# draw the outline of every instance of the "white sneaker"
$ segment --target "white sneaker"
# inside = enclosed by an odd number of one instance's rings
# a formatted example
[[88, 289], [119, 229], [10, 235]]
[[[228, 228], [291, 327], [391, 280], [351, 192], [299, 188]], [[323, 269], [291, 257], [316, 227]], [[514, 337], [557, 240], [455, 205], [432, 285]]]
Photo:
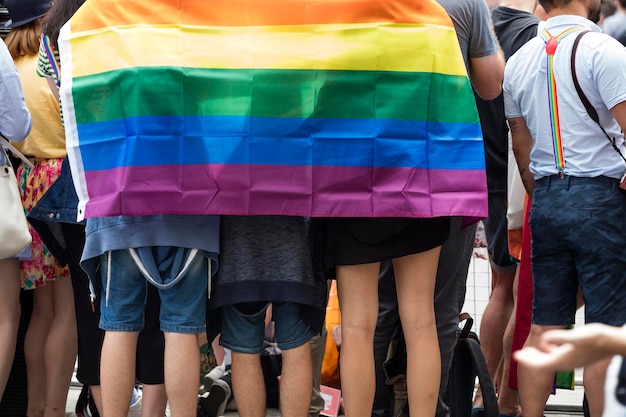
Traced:
[[225, 367], [220, 365], [213, 368], [210, 372], [205, 375], [204, 380], [204, 384], [205, 390], [208, 390], [214, 382], [221, 378], [225, 373]]

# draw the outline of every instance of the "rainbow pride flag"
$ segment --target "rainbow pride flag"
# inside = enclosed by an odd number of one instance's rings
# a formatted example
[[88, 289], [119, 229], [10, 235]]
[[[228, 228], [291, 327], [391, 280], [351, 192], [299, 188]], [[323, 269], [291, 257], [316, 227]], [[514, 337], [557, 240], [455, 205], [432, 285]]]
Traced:
[[79, 197], [81, 217], [160, 214], [222, 214], [387, 217], [487, 216], [486, 180], [482, 136], [473, 96], [452, 23], [443, 9], [432, 0], [100, 0], [86, 2], [61, 31], [60, 45], [62, 80], [61, 93], [67, 131], [68, 154]]

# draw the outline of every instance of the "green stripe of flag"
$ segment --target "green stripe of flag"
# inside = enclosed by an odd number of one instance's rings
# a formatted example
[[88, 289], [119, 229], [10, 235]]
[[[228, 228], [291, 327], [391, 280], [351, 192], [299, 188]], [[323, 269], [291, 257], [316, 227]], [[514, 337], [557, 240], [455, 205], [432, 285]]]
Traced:
[[472, 123], [479, 122], [470, 85], [466, 77], [432, 73], [368, 71], [306, 70], [244, 69], [208, 69], [173, 67], [136, 67], [73, 79], [72, 92], [78, 124], [121, 119], [136, 116], [232, 116], [316, 118], [377, 119]]

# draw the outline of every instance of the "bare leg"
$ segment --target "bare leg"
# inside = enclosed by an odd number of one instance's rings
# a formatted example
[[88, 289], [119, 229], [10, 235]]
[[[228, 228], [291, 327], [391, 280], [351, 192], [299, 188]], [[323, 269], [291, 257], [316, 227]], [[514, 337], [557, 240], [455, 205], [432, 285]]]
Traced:
[[336, 266], [338, 292], [342, 318], [342, 343], [340, 360], [342, 392], [346, 417], [361, 417], [371, 415], [375, 392], [375, 372], [373, 346], [374, 334], [378, 317], [378, 275], [380, 268], [380, 263], [358, 265]]
[[280, 385], [280, 407], [281, 415], [285, 417], [307, 417], [312, 396], [312, 366], [311, 345], [309, 341], [300, 346], [292, 349], [282, 351], [282, 359], [283, 361]]
[[106, 331], [103, 344], [101, 356], [101, 386], [104, 417], [126, 417], [128, 413], [133, 389], [135, 381], [135, 373], [136, 351], [138, 332], [110, 331]]
[[428, 251], [395, 259], [393, 262], [396, 275], [396, 283], [399, 311], [407, 347], [407, 386], [410, 410], [412, 415], [419, 416], [431, 416], [435, 415], [438, 398], [441, 375], [441, 360], [434, 311], [434, 292], [437, 268], [440, 251], [440, 247]]
[[259, 354], [249, 354], [232, 351], [232, 361], [231, 370], [233, 389], [237, 404], [237, 408], [239, 416], [244, 417], [265, 417], [266, 405], [266, 396], [262, 371]]
[[516, 271], [513, 287], [514, 308], [505, 331], [503, 342], [503, 358], [502, 377], [499, 385], [498, 402], [500, 413], [512, 416], [519, 414], [518, 393], [509, 387], [509, 375], [512, 350], [512, 342], [515, 324], [515, 315], [517, 300], [518, 275]]
[[45, 417], [65, 417], [65, 411], [69, 387], [77, 355], [77, 330], [72, 286], [70, 278], [68, 277], [53, 282], [46, 285], [52, 287], [53, 309], [53, 320], [46, 339], [44, 354], [46, 385], [46, 402]]
[[[543, 417], [545, 405], [552, 389], [555, 374], [551, 371], [544, 371], [536, 369], [530, 369], [526, 366], [520, 363], [518, 366], [518, 380], [520, 401], [524, 417]], [[529, 335], [524, 347], [530, 346], [538, 348], [541, 335], [547, 330], [565, 328], [565, 326], [541, 326], [532, 324]]]
[[224, 349], [219, 343], [220, 338], [219, 334], [211, 343], [216, 361], [217, 365], [219, 366], [223, 366], [225, 358]]
[[101, 389], [100, 385], [91, 385], [90, 388], [91, 394], [97, 409], [100, 415], [103, 415], [102, 400], [102, 396]]
[[28, 328], [26, 332], [24, 346], [24, 351], [27, 373], [27, 395], [28, 399], [27, 414], [28, 417], [41, 417], [44, 415], [46, 399], [45, 397], [46, 389], [46, 380], [44, 356], [44, 349], [49, 331], [52, 324], [53, 316], [52, 286], [48, 284], [33, 291], [33, 308]]
[[165, 364], [164, 368], [165, 376], [165, 385], [167, 392], [167, 396], [169, 400], [172, 417], [195, 417], [197, 414], [197, 396], [199, 383], [200, 363], [200, 353], [198, 345], [198, 338], [197, 334], [164, 332], [165, 340]]
[[20, 293], [19, 262], [17, 258], [6, 259], [0, 260], [0, 399], [1, 399], [7, 384], [14, 357], [20, 316]]
[[314, 336], [311, 340], [312, 376], [312, 394], [311, 403], [308, 413], [309, 417], [319, 417], [320, 413], [324, 408], [325, 404], [320, 390], [321, 378], [321, 369], [324, 357], [325, 345], [326, 347], [327, 334], [326, 327], [324, 325], [321, 334]]
[[161, 417], [165, 415], [167, 404], [167, 397], [165, 384], [143, 384], [142, 393], [143, 393], [142, 400], [141, 417]]
[[606, 375], [606, 371], [611, 359], [611, 358], [594, 363], [585, 367], [583, 377], [585, 392], [588, 402], [590, 414], [591, 417], [601, 417], [604, 407], [604, 384]]
[[[515, 274], [503, 274], [492, 270], [493, 288], [489, 301], [484, 311], [479, 333], [480, 333], [481, 348], [485, 357], [490, 377], [492, 381], [497, 384], [499, 381], [497, 377], [498, 370], [502, 363], [503, 355], [503, 344], [504, 334], [511, 315], [513, 311], [513, 283]], [[482, 398], [479, 391], [474, 401], [474, 407], [483, 407]]]

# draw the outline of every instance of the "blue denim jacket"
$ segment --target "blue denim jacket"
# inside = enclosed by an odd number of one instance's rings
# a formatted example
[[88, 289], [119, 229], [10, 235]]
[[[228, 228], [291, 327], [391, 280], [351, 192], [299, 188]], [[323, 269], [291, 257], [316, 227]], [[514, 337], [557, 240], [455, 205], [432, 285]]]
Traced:
[[65, 252], [66, 248], [65, 242], [62, 236], [61, 223], [67, 223], [78, 224], [77, 219], [77, 214], [78, 198], [74, 186], [67, 157], [62, 163], [61, 172], [59, 176], [27, 216], [29, 221], [33, 227], [41, 237], [44, 243], [52, 253], [55, 258], [63, 265], [67, 264], [68, 258]]

